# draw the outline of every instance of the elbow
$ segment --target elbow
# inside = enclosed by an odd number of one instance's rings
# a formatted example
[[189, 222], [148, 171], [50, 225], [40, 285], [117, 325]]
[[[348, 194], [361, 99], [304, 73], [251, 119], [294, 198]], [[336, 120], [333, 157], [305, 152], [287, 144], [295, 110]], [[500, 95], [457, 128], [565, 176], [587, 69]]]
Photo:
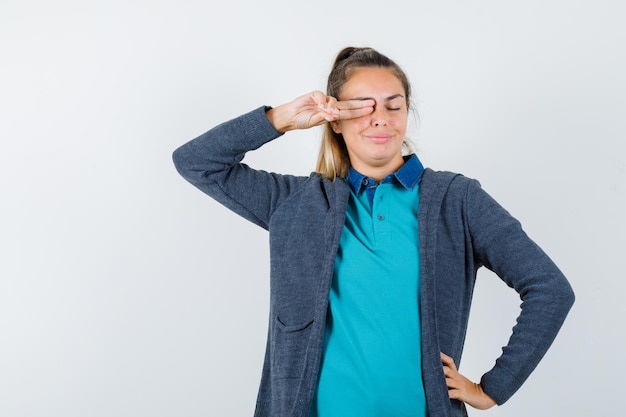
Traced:
[[573, 289], [569, 283], [568, 283], [566, 287], [564, 298], [565, 298], [565, 303], [571, 308], [575, 302], [576, 298], [576, 296]]
[[178, 147], [172, 154], [172, 160], [176, 169], [179, 170], [183, 165], [183, 161], [184, 159], [182, 153], [183, 155], [182, 147]]
[[561, 316], [563, 321], [568, 314], [575, 302], [576, 297], [573, 289], [569, 282], [564, 278], [563, 279], [560, 284], [553, 293], [553, 301], [552, 305], [557, 306]]
[[180, 175], [185, 178], [188, 178], [191, 171], [191, 165], [189, 156], [185, 149], [184, 145], [175, 150], [172, 154], [172, 160], [175, 168]]
[[567, 306], [568, 310], [573, 306], [576, 297], [573, 289], [570, 283], [565, 276], [561, 274], [560, 286], [559, 291], [560, 299], [562, 304]]

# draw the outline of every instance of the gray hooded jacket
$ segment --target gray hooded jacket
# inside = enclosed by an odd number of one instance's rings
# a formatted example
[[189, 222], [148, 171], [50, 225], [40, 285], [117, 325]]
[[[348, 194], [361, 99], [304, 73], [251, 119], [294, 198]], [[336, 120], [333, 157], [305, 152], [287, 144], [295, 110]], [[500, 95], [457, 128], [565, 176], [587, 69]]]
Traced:
[[[270, 317], [268, 339], [255, 416], [260, 417], [307, 417], [318, 379], [329, 291], [333, 275], [333, 268], [350, 192], [347, 184], [341, 179], [330, 180], [316, 173], [306, 177], [276, 174], [252, 169], [241, 162], [245, 154], [280, 136], [265, 116], [265, 106], [219, 125], [177, 149], [173, 156], [176, 168], [186, 180], [234, 212], [269, 231], [270, 243]], [[439, 352], [452, 356], [458, 366], [461, 357], [477, 270], [482, 265], [495, 272], [507, 285], [517, 291], [522, 301], [520, 314], [509, 341], [492, 369], [481, 377], [482, 388], [500, 405], [509, 399], [529, 376], [553, 341], [574, 301], [574, 294], [567, 280], [546, 254], [529, 238], [515, 219], [481, 188], [478, 182], [455, 173], [434, 171], [426, 168], [421, 181], [418, 213], [421, 279], [420, 303], [422, 326], [422, 370], [428, 409], [431, 417], [467, 416], [464, 404], [449, 399]]]

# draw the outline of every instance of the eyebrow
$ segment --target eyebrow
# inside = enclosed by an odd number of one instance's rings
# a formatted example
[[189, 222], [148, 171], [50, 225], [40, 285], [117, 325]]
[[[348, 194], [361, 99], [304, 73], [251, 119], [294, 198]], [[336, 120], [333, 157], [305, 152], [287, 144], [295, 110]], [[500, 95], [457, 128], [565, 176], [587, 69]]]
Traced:
[[[405, 97], [401, 94], [396, 94], [385, 98], [385, 102], [393, 100], [400, 97], [400, 98], [404, 98]], [[375, 99], [371, 97], [356, 97], [349, 100], [374, 100], [375, 102]]]

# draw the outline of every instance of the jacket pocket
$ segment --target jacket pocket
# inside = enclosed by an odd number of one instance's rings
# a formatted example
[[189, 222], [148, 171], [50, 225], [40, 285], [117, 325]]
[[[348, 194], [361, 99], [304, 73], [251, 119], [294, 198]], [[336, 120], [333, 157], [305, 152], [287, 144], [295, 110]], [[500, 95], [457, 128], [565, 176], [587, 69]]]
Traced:
[[313, 323], [313, 319], [297, 324], [292, 325], [286, 324], [277, 316], [275, 322], [278, 329], [286, 333], [290, 333], [300, 331], [305, 329], [309, 327]]
[[290, 379], [302, 377], [305, 366], [308, 347], [310, 339], [311, 328], [314, 320], [313, 319], [294, 324], [284, 322], [277, 316], [274, 322], [274, 327], [271, 344], [273, 349], [272, 360], [272, 373], [275, 379]]

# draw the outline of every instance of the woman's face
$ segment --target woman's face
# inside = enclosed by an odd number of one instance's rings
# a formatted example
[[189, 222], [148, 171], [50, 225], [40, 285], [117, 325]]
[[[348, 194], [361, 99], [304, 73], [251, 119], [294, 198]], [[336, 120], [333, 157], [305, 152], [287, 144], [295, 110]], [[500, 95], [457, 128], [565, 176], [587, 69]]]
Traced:
[[343, 136], [349, 155], [351, 166], [360, 173], [373, 177], [379, 180], [398, 169], [403, 164], [402, 147], [406, 132], [408, 117], [408, 111], [406, 93], [401, 82], [391, 70], [377, 67], [365, 67], [354, 70], [344, 86], [337, 100], [373, 99], [375, 103], [373, 112], [365, 116], [352, 119], [340, 120], [332, 122], [333, 130]]

